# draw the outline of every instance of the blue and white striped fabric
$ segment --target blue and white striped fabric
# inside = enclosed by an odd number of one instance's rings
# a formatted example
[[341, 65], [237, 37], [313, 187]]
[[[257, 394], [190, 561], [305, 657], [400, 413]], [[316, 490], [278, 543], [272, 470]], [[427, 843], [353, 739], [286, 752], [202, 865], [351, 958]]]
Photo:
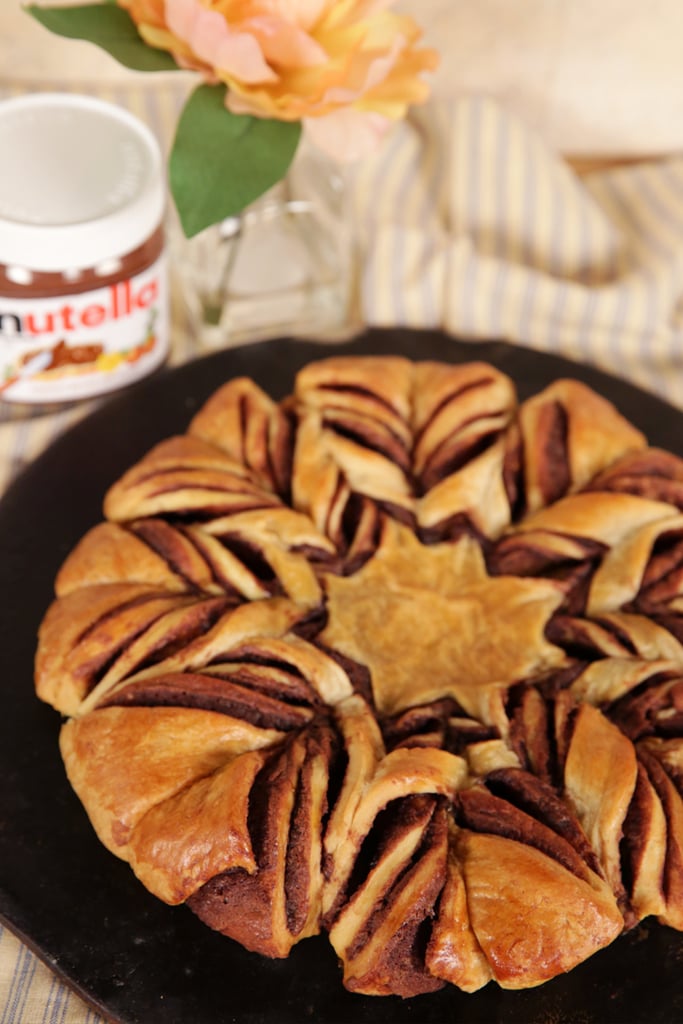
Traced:
[[[683, 156], [579, 176], [530, 129], [486, 97], [427, 105], [397, 127], [379, 153], [349, 173], [346, 199], [355, 255], [356, 289], [348, 323], [444, 328], [448, 333], [473, 339], [501, 338], [591, 364], [628, 379], [683, 408]], [[7, 930], [0, 928], [0, 1024], [95, 1024], [100, 1020]], [[28, 419], [11, 406], [0, 410], [0, 494], [15, 473], [93, 405], [88, 404]], [[134, 112], [151, 127], [167, 150], [184, 89], [136, 85], [88, 88]], [[172, 362], [182, 363], [197, 353], [178, 292], [173, 305]], [[1, 87], [0, 96], [27, 90]]]
[[80, 998], [68, 988], [11, 933], [0, 925], [0, 1024], [105, 1024], [104, 1018], [82, 1002]]
[[683, 157], [622, 167], [580, 178], [527, 127], [486, 97], [428, 106], [400, 125], [382, 152], [362, 165], [355, 178], [352, 198], [354, 223], [360, 230], [362, 315], [367, 323], [387, 325], [398, 322], [416, 327], [434, 326], [471, 339], [500, 338], [593, 364], [632, 381], [683, 407]]

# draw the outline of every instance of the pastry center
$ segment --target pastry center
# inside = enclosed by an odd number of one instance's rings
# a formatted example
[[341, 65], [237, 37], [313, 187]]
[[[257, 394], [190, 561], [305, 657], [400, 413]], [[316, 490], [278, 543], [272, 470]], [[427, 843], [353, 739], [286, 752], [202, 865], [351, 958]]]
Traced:
[[499, 692], [516, 679], [527, 678], [566, 663], [566, 654], [545, 639], [544, 628], [563, 596], [554, 581], [488, 575], [480, 546], [466, 535], [456, 544], [422, 545], [409, 529], [387, 520], [381, 544], [372, 559], [351, 577], [326, 576], [328, 622], [320, 638], [339, 652], [366, 665], [370, 671], [375, 699], [380, 714], [386, 715], [448, 696], [454, 697], [469, 714], [488, 722], [496, 722]]

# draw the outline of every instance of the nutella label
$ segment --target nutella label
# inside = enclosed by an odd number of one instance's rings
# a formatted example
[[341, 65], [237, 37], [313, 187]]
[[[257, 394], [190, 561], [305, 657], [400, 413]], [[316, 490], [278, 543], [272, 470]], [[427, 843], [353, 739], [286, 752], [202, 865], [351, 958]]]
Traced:
[[168, 352], [168, 284], [164, 255], [138, 275], [92, 290], [47, 298], [0, 297], [0, 399], [13, 402], [46, 403], [76, 400], [115, 390], [145, 376], [160, 365]]

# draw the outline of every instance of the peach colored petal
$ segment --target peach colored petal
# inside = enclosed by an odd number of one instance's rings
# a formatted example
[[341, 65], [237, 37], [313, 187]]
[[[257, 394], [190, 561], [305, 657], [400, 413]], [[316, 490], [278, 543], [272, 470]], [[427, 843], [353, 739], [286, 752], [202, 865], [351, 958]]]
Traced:
[[291, 21], [307, 32], [314, 27], [322, 15], [330, 5], [330, 0], [270, 0], [269, 9], [281, 19]]
[[267, 82], [277, 82], [279, 76], [268, 64], [256, 39], [251, 35], [244, 33], [231, 33], [230, 35], [217, 42], [211, 58], [208, 62], [214, 66], [217, 71], [225, 73], [242, 81], [247, 84], [257, 84]]
[[267, 61], [273, 65], [292, 68], [310, 67], [322, 64], [327, 60], [327, 53], [320, 44], [299, 26], [268, 15], [258, 15], [243, 23], [242, 28], [253, 32], [260, 44], [261, 49]]
[[174, 54], [174, 58], [180, 69], [195, 72], [199, 72], [205, 84], [214, 85], [220, 84], [220, 80], [215, 73], [204, 65], [197, 62], [197, 60], [178, 54]]
[[197, 5], [195, 0], [166, 0], [165, 7], [165, 12], [166, 22], [170, 30], [179, 37], [188, 40], [192, 29], [192, 25], [196, 14]]
[[335, 87], [327, 90], [324, 96], [324, 102], [339, 105], [351, 104], [360, 97], [386, 80], [397, 62], [405, 46], [405, 42], [402, 37], [397, 37], [388, 53], [369, 61], [363, 81], [354, 88]]
[[248, 84], [277, 81], [277, 76], [265, 60], [257, 39], [251, 34], [233, 31], [219, 12], [205, 8], [198, 0], [166, 0], [166, 16], [169, 27], [174, 34], [188, 43], [192, 51], [204, 62], [219, 71], [223, 71]]
[[304, 129], [308, 138], [320, 149], [340, 162], [349, 163], [368, 156], [376, 150], [393, 122], [373, 112], [362, 112], [347, 107], [321, 117], [307, 118], [303, 120]]

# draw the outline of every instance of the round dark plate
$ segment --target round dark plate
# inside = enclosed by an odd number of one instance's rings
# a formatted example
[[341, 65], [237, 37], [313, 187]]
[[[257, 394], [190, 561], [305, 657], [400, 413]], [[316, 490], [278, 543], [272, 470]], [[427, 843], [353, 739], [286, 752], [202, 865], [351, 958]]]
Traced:
[[522, 400], [562, 375], [579, 378], [611, 399], [655, 444], [683, 455], [683, 413], [625, 383], [589, 368], [503, 343], [461, 343], [439, 332], [376, 330], [340, 347], [281, 339], [218, 353], [151, 378], [111, 400], [62, 437], [15, 481], [0, 504], [0, 583], [4, 600], [0, 628], [2, 711], [0, 715], [0, 918], [92, 1006], [114, 1021], [130, 1024], [300, 1024], [486, 1022], [533, 1024], [665, 1024], [683, 1017], [683, 937], [648, 921], [567, 975], [524, 993], [504, 992], [492, 983], [472, 996], [451, 988], [409, 1000], [357, 996], [344, 991], [334, 953], [324, 937], [304, 940], [285, 961], [269, 961], [208, 930], [185, 907], [169, 908], [147, 893], [129, 869], [101, 846], [66, 779], [58, 750], [59, 716], [33, 696], [32, 671], [37, 627], [52, 597], [52, 582], [61, 562], [82, 534], [101, 519], [101, 501], [108, 486], [157, 441], [184, 430], [201, 403], [227, 378], [250, 375], [276, 399], [290, 392], [296, 371], [308, 361], [332, 354], [398, 354], [413, 358], [463, 362], [480, 358], [512, 376]]

